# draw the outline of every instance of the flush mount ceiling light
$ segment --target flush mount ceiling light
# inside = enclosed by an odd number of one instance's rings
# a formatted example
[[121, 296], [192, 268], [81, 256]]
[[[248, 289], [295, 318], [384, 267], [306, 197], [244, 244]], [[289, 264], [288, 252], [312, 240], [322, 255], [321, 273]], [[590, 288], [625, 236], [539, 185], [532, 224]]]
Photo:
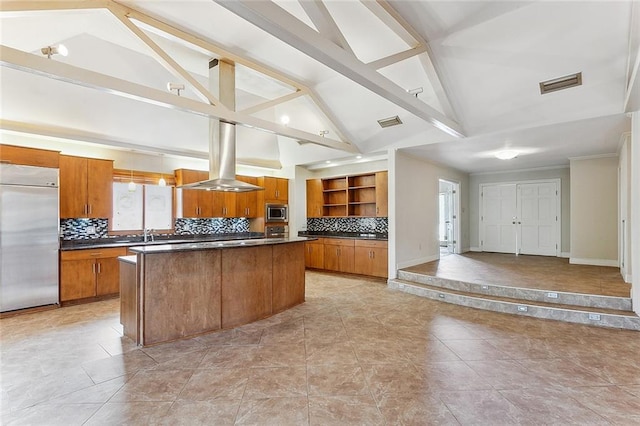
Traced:
[[323, 137], [329, 133], [329, 130], [321, 130], [319, 133], [320, 136]]
[[545, 94], [556, 91], [578, 86], [582, 85], [582, 72], [577, 73], [542, 82], [539, 83], [541, 94]]
[[48, 46], [41, 48], [41, 53], [46, 56], [50, 59], [52, 55], [56, 54], [60, 54], [60, 55], [65, 57], [69, 54], [68, 50], [65, 45], [61, 44], [56, 45], [58, 46]]
[[518, 156], [519, 152], [514, 150], [502, 150], [504, 151], [499, 151], [495, 153], [495, 157], [502, 160], [509, 160], [514, 158]]
[[283, 115], [280, 120], [283, 125], [286, 126], [289, 124], [290, 120], [290, 119], [287, 115]]
[[398, 116], [377, 120], [380, 126], [383, 128], [389, 127], [397, 125], [402, 124], [402, 122]]
[[169, 82], [168, 84], [167, 82], [167, 90], [171, 92], [176, 91], [178, 96], [180, 96], [181, 91], [185, 89], [185, 85], [184, 84], [174, 83]]

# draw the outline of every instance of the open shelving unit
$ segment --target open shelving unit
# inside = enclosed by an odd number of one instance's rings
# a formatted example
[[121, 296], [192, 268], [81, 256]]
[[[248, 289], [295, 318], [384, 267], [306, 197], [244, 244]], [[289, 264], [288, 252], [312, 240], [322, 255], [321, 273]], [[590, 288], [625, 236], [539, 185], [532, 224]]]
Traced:
[[323, 217], [376, 217], [378, 200], [376, 198], [376, 173], [365, 174], [322, 179], [323, 203]]

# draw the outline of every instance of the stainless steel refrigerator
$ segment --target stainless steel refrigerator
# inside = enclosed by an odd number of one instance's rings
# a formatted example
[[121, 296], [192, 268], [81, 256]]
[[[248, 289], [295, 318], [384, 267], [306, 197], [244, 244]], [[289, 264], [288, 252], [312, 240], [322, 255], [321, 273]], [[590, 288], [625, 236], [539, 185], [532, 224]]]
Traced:
[[5, 312], [20, 309], [59, 303], [58, 268], [59, 233], [59, 209], [58, 169], [8, 164], [0, 164], [0, 311]]

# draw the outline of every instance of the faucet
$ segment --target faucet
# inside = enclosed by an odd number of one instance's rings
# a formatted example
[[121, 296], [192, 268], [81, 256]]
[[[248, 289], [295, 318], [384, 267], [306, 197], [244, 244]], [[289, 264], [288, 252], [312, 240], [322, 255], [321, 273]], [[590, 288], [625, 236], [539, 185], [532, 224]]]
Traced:
[[143, 232], [143, 240], [145, 243], [148, 242], [148, 238], [150, 237], [152, 242], [154, 241], [153, 230], [154, 229], [146, 228], [145, 228]]

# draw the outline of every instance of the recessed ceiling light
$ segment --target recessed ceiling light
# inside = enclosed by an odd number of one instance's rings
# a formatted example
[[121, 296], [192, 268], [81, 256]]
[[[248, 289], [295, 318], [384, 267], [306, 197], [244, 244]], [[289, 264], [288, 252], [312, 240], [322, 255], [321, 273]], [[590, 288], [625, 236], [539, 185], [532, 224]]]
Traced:
[[356, 158], [356, 159], [360, 159], [363, 157], [361, 155], [357, 155]]
[[285, 115], [283, 115], [280, 120], [282, 124], [286, 126], [290, 121], [290, 120], [289, 116]]
[[495, 153], [495, 157], [502, 160], [509, 160], [514, 158], [518, 156], [518, 151], [512, 150], [502, 150], [504, 151], [499, 151]]
[[326, 164], [330, 164], [332, 162], [330, 160], [326, 160], [325, 162]]

